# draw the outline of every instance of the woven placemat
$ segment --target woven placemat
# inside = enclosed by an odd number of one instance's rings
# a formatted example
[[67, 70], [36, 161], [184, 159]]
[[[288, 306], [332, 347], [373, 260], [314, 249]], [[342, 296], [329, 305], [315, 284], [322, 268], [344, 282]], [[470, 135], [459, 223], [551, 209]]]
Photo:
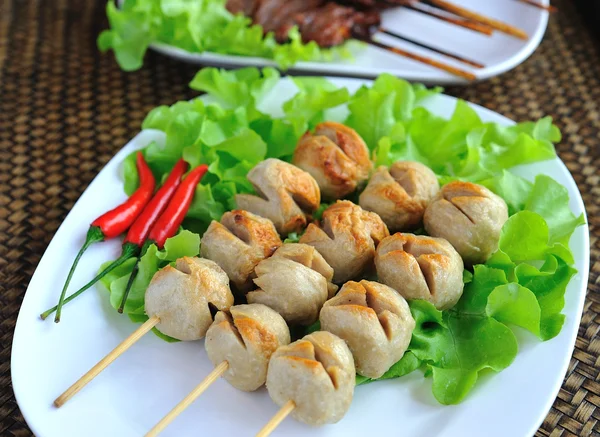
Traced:
[[[28, 283], [44, 251], [62, 220], [91, 180], [120, 148], [137, 133], [145, 114], [153, 107], [194, 96], [186, 85], [198, 69], [155, 54], [148, 55], [144, 68], [136, 73], [125, 73], [119, 70], [112, 55], [100, 55], [94, 42], [99, 32], [107, 26], [104, 11], [105, 0], [1, 0], [0, 5], [0, 392], [0, 435], [31, 436], [15, 401], [10, 380], [10, 350], [18, 311]], [[452, 87], [446, 92], [479, 104], [519, 121], [552, 115], [565, 136], [557, 151], [575, 178], [585, 200], [591, 231], [592, 260], [589, 289], [575, 350], [561, 391], [537, 436], [581, 436], [600, 435], [599, 329], [600, 297], [600, 139], [600, 43], [592, 38], [570, 0], [556, 0], [560, 13], [552, 17], [543, 43], [533, 56], [518, 68], [498, 78], [464, 88]]]

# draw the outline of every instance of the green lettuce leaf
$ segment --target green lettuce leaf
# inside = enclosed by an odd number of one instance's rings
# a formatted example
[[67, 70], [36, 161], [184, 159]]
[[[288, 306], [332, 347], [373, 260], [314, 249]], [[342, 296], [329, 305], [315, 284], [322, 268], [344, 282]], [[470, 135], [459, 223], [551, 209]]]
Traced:
[[509, 210], [509, 214], [512, 215], [520, 211], [524, 210], [527, 203], [531, 195], [533, 184], [525, 179], [503, 169], [502, 175], [480, 182], [485, 186], [504, 199], [507, 204]]
[[496, 287], [489, 295], [487, 300], [486, 313], [491, 317], [505, 324], [512, 324], [526, 329], [540, 337], [541, 311], [540, 306], [535, 295], [531, 290], [516, 283], [511, 283]]
[[356, 374], [356, 384], [361, 385], [376, 381], [399, 378], [412, 372], [420, 367], [422, 363], [415, 355], [412, 351], [407, 351], [402, 358], [398, 362], [391, 366], [389, 370], [383, 374], [380, 378], [374, 379], [369, 378]]
[[497, 372], [509, 366], [515, 358], [518, 348], [515, 336], [505, 325], [492, 318], [454, 312], [439, 312], [430, 302], [420, 301], [411, 301], [410, 308], [417, 323], [409, 349], [417, 359], [428, 365], [433, 377], [432, 389], [434, 395], [439, 402], [446, 405], [459, 403], [473, 387], [481, 370], [491, 369]]
[[205, 92], [214, 97], [229, 107], [234, 108], [245, 106], [252, 104], [257, 105], [268, 92], [276, 85], [280, 78], [279, 72], [272, 68], [265, 68], [261, 71], [251, 67], [230, 71], [213, 68], [204, 68], [197, 73], [189, 85], [192, 89]]
[[569, 197], [567, 189], [550, 177], [545, 175], [538, 175], [536, 179], [524, 209], [535, 212], [542, 216], [546, 222], [549, 229], [549, 243], [560, 243], [567, 245], [572, 234], [577, 227], [585, 223], [584, 215], [582, 213], [578, 218], [573, 214], [569, 206]]
[[300, 91], [291, 99], [284, 103], [283, 108], [286, 118], [294, 127], [298, 139], [306, 130], [311, 129], [317, 124], [324, 121], [325, 110], [336, 107], [345, 103], [349, 100], [350, 94], [346, 88], [338, 88], [326, 79], [319, 77], [296, 77], [292, 79]]
[[577, 271], [566, 263], [563, 259], [555, 256], [548, 256], [541, 268], [537, 268], [528, 264], [522, 264], [516, 267], [515, 274], [517, 280], [519, 284], [532, 292], [535, 296], [538, 302], [540, 309], [540, 324], [539, 335], [542, 340], [548, 340], [558, 335], [564, 323], [565, 317], [561, 312], [564, 307], [565, 301], [564, 295], [568, 284]]
[[345, 123], [356, 130], [363, 138], [371, 150], [375, 150], [381, 139], [388, 136], [394, 127], [410, 120], [413, 115], [413, 111], [417, 103], [428, 96], [441, 92], [440, 88], [428, 90], [421, 85], [412, 85], [408, 82], [388, 74], [382, 74], [375, 81], [371, 87], [363, 86], [350, 99], [348, 106], [350, 113]]

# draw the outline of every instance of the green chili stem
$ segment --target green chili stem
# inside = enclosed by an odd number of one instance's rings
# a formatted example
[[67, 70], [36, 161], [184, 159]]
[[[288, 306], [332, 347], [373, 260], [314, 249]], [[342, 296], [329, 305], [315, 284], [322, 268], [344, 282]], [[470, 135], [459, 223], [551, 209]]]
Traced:
[[[70, 270], [60, 295], [58, 305], [55, 307], [57, 311], [57, 315], [55, 319], [57, 323], [60, 321], [61, 310], [64, 303], [66, 292], [79, 261], [85, 251], [93, 244], [104, 240], [104, 235], [101, 229], [97, 226], [91, 226], [88, 231], [85, 241], [75, 258]], [[42, 317], [43, 320], [45, 317]]]
[[121, 303], [118, 309], [118, 312], [122, 314], [129, 294], [134, 280], [139, 270], [139, 264], [141, 257], [138, 257], [131, 273], [129, 277], [128, 282], [125, 289]]
[[[129, 259], [137, 255], [139, 248], [137, 245], [130, 243], [126, 243], [123, 247], [122, 255], [114, 261], [93, 279], [77, 291], [65, 299], [62, 303], [63, 305], [71, 301], [80, 295], [113, 270], [121, 265]], [[58, 305], [41, 314], [41, 318], [44, 319], [55, 311], [57, 311], [55, 322], [61, 321], [58, 312], [60, 309]]]

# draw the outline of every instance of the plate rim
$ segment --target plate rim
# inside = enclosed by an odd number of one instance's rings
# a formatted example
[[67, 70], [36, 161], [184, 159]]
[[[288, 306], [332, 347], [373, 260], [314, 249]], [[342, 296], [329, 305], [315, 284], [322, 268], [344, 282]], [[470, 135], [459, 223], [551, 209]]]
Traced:
[[[129, 153], [128, 146], [146, 132], [151, 131], [147, 129], [140, 131], [132, 138], [110, 159], [89, 184], [79, 197], [58, 227], [40, 259], [25, 291], [13, 333], [10, 364], [11, 370], [11, 383], [17, 404], [27, 424], [33, 433], [38, 436], [43, 435], [29, 411], [29, 407], [20, 400], [21, 389], [16, 388], [21, 386], [20, 379], [15, 379], [15, 356], [14, 352], [17, 341], [23, 335], [17, 335], [24, 330], [18, 327], [25, 325], [22, 308], [29, 291], [30, 285], [38, 270], [39, 265], [46, 255], [48, 249], [69, 217], [77, 207], [84, 195], [94, 183], [98, 183], [98, 179], [101, 173], [115, 160], [119, 166], [125, 155]], [[581, 209], [585, 220], [583, 227], [583, 251], [582, 268], [578, 272], [581, 276], [581, 286], [578, 291], [576, 312], [568, 317], [573, 317], [577, 327], [580, 327], [589, 281], [590, 257], [589, 220], [583, 197], [576, 182], [568, 168], [558, 155], [554, 159], [546, 161], [555, 163], [562, 167], [573, 183], [576, 189], [577, 198], [575, 200]], [[554, 402], [561, 388], [573, 354], [579, 330], [575, 328], [568, 341], [570, 353], [564, 357], [560, 374], [561, 378], [556, 378], [552, 391], [553, 396], [546, 399], [544, 405], [545, 414], [532, 423], [530, 435], [534, 434], [544, 421]], [[501, 114], [477, 104], [467, 101], [470, 106], [475, 108], [479, 114], [484, 113], [493, 114], [494, 117], [499, 117], [508, 125], [512, 125], [516, 122]], [[373, 82], [367, 79], [341, 79], [348, 81], [354, 81], [360, 84]], [[445, 94], [438, 94], [443, 98], [456, 102], [461, 99]], [[340, 78], [328, 77], [334, 82]], [[280, 80], [290, 80], [285, 77]]]

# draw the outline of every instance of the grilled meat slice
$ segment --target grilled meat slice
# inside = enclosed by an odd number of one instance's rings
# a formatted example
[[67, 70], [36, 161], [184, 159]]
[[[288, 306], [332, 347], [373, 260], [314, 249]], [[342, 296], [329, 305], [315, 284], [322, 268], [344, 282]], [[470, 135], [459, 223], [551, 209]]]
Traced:
[[370, 36], [370, 27], [380, 25], [380, 16], [377, 10], [358, 11], [354, 8], [340, 5], [336, 3], [329, 2], [318, 8], [314, 8], [295, 15], [290, 26], [296, 25], [298, 26], [304, 42], [314, 41], [321, 47], [330, 47], [342, 44], [353, 35], [358, 34], [365, 36]]
[[281, 42], [286, 41], [289, 31], [294, 25], [294, 15], [317, 8], [323, 4], [324, 0], [259, 0], [258, 5], [252, 18], [255, 24], [261, 25], [265, 32], [275, 32], [276, 39]]
[[329, 47], [341, 44], [353, 35], [370, 36], [370, 27], [379, 25], [380, 21], [379, 11], [369, 6], [376, 4], [375, 0], [355, 0], [348, 2], [353, 4], [346, 6], [324, 0], [228, 0], [227, 5], [228, 10], [233, 13], [242, 13], [252, 18], [253, 22], [262, 26], [265, 32], [273, 32], [277, 41], [281, 43], [286, 42], [290, 31], [294, 26], [298, 26], [304, 42], [315, 41], [320, 47]]
[[227, 10], [233, 14], [237, 14], [240, 13], [249, 17], [253, 16], [258, 5], [261, 0], [228, 0], [226, 4]]
[[329, 3], [319, 8], [314, 8], [301, 13], [296, 14], [294, 18], [294, 24], [298, 25], [304, 42], [314, 41], [321, 47], [327, 47], [339, 45], [346, 41], [351, 36], [354, 23], [354, 17], [357, 13], [354, 9], [333, 3]]

